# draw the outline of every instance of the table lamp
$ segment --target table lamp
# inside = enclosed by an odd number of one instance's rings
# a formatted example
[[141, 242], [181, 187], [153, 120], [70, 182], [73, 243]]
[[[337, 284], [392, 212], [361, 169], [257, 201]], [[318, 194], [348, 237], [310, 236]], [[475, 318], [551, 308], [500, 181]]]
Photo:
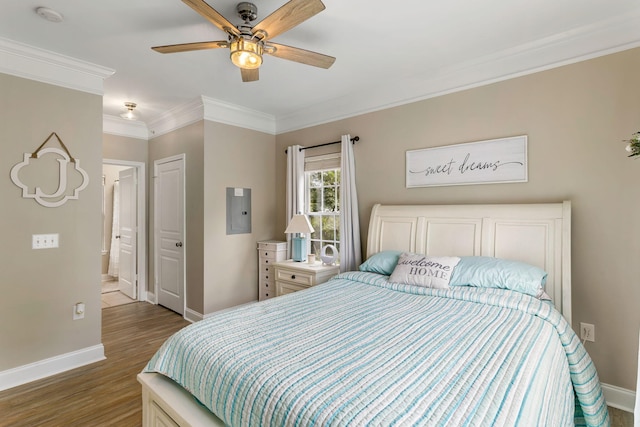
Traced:
[[292, 237], [292, 259], [297, 262], [303, 262], [307, 260], [307, 247], [306, 240], [303, 234], [313, 233], [314, 229], [311, 224], [307, 216], [303, 214], [297, 214], [293, 216], [284, 233], [290, 234], [297, 233], [297, 236]]

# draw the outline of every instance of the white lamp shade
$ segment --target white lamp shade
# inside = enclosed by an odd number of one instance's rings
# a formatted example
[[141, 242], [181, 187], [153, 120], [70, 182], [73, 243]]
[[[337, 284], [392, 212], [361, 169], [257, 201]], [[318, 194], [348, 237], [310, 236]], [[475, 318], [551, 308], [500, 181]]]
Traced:
[[298, 214], [293, 216], [287, 227], [285, 231], [286, 234], [293, 233], [301, 233], [305, 234], [308, 233], [313, 233], [314, 229], [306, 215], [302, 214]]

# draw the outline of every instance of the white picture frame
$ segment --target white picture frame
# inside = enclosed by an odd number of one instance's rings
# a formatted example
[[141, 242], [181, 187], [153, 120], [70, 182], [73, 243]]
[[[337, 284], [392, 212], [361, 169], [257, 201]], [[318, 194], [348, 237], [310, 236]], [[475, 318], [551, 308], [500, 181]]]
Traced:
[[406, 151], [406, 188], [437, 186], [528, 182], [527, 147], [528, 140], [526, 135], [518, 136], [414, 150]]

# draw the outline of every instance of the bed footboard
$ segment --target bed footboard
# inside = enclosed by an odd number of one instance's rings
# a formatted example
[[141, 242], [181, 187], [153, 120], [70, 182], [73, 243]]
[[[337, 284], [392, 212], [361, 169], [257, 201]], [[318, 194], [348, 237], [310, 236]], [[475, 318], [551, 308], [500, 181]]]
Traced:
[[163, 426], [196, 427], [224, 426], [223, 422], [199, 403], [185, 390], [170, 379], [159, 374], [153, 373], [140, 373], [137, 378], [142, 386], [142, 427]]

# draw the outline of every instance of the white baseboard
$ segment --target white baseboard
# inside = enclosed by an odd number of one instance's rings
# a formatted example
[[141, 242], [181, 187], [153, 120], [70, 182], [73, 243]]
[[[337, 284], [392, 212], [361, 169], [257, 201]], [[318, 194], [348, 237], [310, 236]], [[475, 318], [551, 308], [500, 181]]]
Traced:
[[[185, 311], [183, 317], [186, 320], [192, 323], [194, 323], [202, 320], [206, 317], [200, 313], [185, 306]], [[149, 291], [146, 291], [146, 301], [152, 304], [157, 305], [158, 303], [155, 294]]]
[[47, 377], [82, 366], [92, 363], [100, 361], [105, 359], [103, 344], [90, 347], [64, 354], [0, 372], [0, 391], [15, 387], [30, 382]]
[[157, 299], [154, 293], [150, 291], [145, 291], [145, 295], [146, 301], [152, 304], [156, 305], [157, 303]]
[[200, 321], [204, 319], [204, 316], [200, 313], [185, 307], [185, 311], [184, 318], [189, 321], [193, 323]]
[[139, 296], [138, 301], [148, 302], [149, 301], [148, 296], [148, 291], [147, 291], [144, 289], [140, 289], [140, 287], [139, 286], [138, 293], [139, 291]]
[[603, 394], [608, 406], [610, 406], [633, 414], [635, 405], [636, 392], [616, 386], [603, 383], [601, 383]]

